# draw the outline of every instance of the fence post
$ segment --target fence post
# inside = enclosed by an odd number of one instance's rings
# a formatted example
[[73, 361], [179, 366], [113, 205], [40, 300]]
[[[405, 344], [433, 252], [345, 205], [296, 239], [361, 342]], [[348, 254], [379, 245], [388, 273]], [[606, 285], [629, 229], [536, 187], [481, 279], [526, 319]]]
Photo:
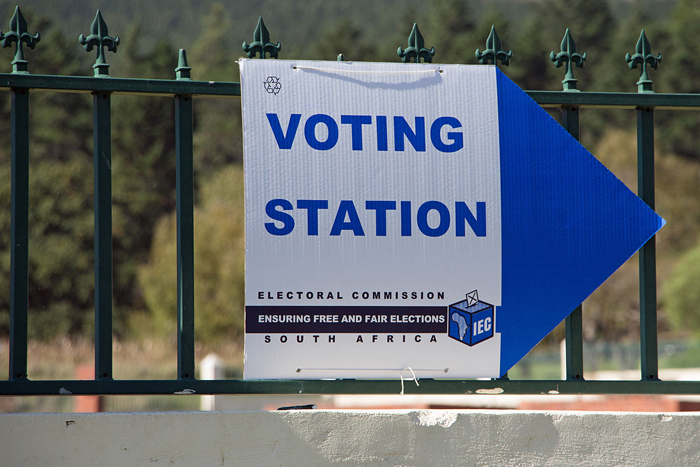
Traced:
[[[656, 289], [656, 248], [654, 235], [639, 251], [640, 303], [640, 332], [641, 380], [658, 380], [657, 300]], [[651, 209], [655, 209], [654, 150], [654, 110], [650, 107], [639, 107], [635, 110], [637, 114], [638, 184], [638, 195]], [[634, 55], [626, 54], [626, 60], [631, 70], [641, 65], [641, 74], [637, 84], [639, 93], [652, 93], [652, 81], [648, 75], [647, 64], [656, 69], [661, 59], [661, 54], [654, 56], [643, 29], [636, 45], [636, 51]]]
[[[178, 380], [195, 378], [194, 303], [194, 192], [193, 169], [193, 105], [191, 96], [177, 95], [175, 102], [176, 155], [177, 229], [177, 294], [178, 322]], [[176, 70], [176, 80], [191, 80], [185, 50], [180, 48], [178, 66]]]
[[[27, 380], [28, 295], [28, 224], [29, 202], [29, 88], [12, 88], [11, 117], [11, 235], [10, 246], [11, 265], [10, 294], [10, 345], [9, 380]], [[39, 32], [31, 36], [27, 31], [27, 23], [17, 5], [10, 21], [10, 30], [6, 33], [0, 32], [0, 42], [3, 47], [10, 47], [14, 42], [16, 47], [12, 74], [28, 74], [28, 63], [24, 58], [23, 43], [33, 49], [40, 40]]]
[[[111, 154], [111, 92], [93, 92], [94, 158], [95, 259], [95, 380], [112, 379], [113, 356], [112, 351], [112, 298], [113, 287], [112, 268], [113, 263]], [[97, 47], [97, 59], [93, 66], [95, 78], [102, 79], [109, 79], [108, 65], [104, 56], [104, 47], [116, 53], [119, 37], [113, 38], [108, 35], [108, 29], [98, 9], [91, 27], [91, 34], [87, 37], [80, 35], [79, 41], [88, 52]]]
[[10, 379], [27, 379], [28, 298], [28, 218], [29, 202], [28, 198], [29, 180], [29, 89], [12, 89], [11, 128], [12, 135], [11, 162], [11, 285], [10, 308], [10, 362], [9, 375]]
[[[575, 308], [565, 320], [565, 346], [566, 380], [582, 380], [584, 368], [583, 361], [583, 341], [582, 316], [583, 304]], [[577, 80], [574, 76], [574, 67], [583, 67], [587, 55], [577, 53], [575, 42], [567, 27], [561, 43], [561, 50], [556, 55], [553, 50], [550, 54], [550, 59], [558, 69], [566, 63], [566, 73], [562, 83], [564, 92], [577, 92]], [[572, 105], [563, 105], [562, 110], [562, 125], [571, 136], [578, 140], [580, 139], [579, 107]]]
[[[639, 250], [640, 304], [640, 340], [641, 362], [641, 376], [643, 380], [658, 380], [658, 374], [657, 302], [656, 287], [656, 245], [654, 236]], [[638, 193], [641, 199], [648, 204], [651, 209], [655, 209], [654, 178], [654, 112], [652, 108], [637, 108], [638, 178]]]

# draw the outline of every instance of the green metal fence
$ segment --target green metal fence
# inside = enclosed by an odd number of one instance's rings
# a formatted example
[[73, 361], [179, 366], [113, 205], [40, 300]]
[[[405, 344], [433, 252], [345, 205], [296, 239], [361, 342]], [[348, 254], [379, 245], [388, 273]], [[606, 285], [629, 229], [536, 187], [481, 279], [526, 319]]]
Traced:
[[[89, 36], [80, 35], [80, 42], [88, 52], [96, 49], [94, 77], [31, 75], [24, 54], [24, 45], [34, 48], [40, 39], [39, 33], [31, 35], [18, 7], [10, 22], [10, 31], [0, 34], [2, 47], [16, 46], [12, 73], [0, 75], [0, 89], [11, 92], [12, 173], [11, 188], [11, 279], [9, 379], [0, 383], [0, 395], [239, 394], [395, 394], [397, 386], [396, 380], [279, 380], [275, 381], [237, 380], [199, 380], [195, 379], [194, 283], [193, 99], [209, 98], [240, 98], [240, 83], [196, 81], [191, 79], [185, 51], [181, 50], [174, 80], [110, 78], [106, 51], [116, 52], [120, 38], [109, 36], [107, 26], [98, 10]], [[30, 143], [29, 124], [30, 93], [45, 92], [89, 93], [93, 95], [95, 223], [95, 380], [34, 381], [27, 378], [29, 158]], [[173, 380], [113, 380], [112, 335], [112, 213], [110, 102], [113, 94], [123, 94], [172, 97], [175, 102], [177, 192], [177, 378]], [[406, 387], [406, 393], [425, 394], [700, 394], [700, 381], [659, 381], [656, 304], [656, 262], [655, 241], [653, 237], [640, 251], [639, 266], [640, 277], [641, 371], [639, 381], [584, 381], [583, 374], [582, 310], [579, 306], [566, 320], [566, 379], [562, 380], [438, 380], [426, 379]], [[565, 66], [563, 91], [527, 91], [542, 107], [562, 109], [562, 125], [578, 140], [579, 135], [579, 109], [584, 108], [635, 109], [637, 117], [638, 175], [639, 196], [654, 209], [654, 110], [659, 109], [700, 110], [700, 94], [658, 94], [653, 92], [648, 67], [657, 68], [662, 56], [653, 54], [643, 30], [634, 53], [625, 57], [631, 69], [639, 67], [641, 71], [637, 93], [579, 92], [573, 68], [582, 66], [587, 55], [578, 53], [571, 35], [567, 29], [559, 53], [550, 53], [556, 67]], [[254, 42], [242, 46], [249, 57], [269, 58], [278, 56], [280, 45], [271, 43], [269, 34], [261, 18], [254, 32]], [[493, 27], [482, 52], [477, 49], [476, 56], [481, 64], [507, 65], [513, 53], [504, 51], [496, 31]], [[403, 62], [431, 62], [436, 50], [425, 48], [421, 32], [414, 26], [407, 49], [399, 48], [398, 54]]]

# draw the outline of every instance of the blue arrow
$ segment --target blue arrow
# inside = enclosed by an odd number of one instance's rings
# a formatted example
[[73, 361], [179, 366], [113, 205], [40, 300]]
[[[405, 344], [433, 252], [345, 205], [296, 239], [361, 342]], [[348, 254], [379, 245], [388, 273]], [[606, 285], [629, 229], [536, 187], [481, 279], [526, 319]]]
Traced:
[[497, 78], [501, 175], [502, 252], [502, 303], [497, 309], [497, 331], [501, 333], [502, 342], [500, 372], [504, 374], [523, 357], [664, 225], [665, 221], [631, 191], [503, 73], [496, 69]]

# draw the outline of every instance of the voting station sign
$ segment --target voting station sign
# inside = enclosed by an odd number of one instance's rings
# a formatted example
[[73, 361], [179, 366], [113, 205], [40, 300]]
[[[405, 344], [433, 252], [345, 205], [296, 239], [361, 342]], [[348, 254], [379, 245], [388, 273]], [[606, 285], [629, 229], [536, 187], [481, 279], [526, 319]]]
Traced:
[[412, 376], [431, 378], [501, 377], [664, 225], [661, 219], [495, 66], [240, 60], [244, 140], [246, 217], [245, 379], [388, 378]]

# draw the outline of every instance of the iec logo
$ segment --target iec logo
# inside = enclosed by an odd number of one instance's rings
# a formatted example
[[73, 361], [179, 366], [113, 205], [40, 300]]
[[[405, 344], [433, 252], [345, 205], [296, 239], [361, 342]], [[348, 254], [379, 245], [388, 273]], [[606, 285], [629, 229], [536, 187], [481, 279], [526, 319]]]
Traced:
[[278, 77], [272, 76], [268, 76], [266, 80], [263, 83], [265, 89], [267, 93], [276, 95], [280, 92], [281, 88], [281, 83]]
[[479, 300], [477, 289], [466, 295], [466, 300], [449, 305], [449, 336], [467, 345], [472, 346], [477, 344], [494, 336], [494, 306]]

